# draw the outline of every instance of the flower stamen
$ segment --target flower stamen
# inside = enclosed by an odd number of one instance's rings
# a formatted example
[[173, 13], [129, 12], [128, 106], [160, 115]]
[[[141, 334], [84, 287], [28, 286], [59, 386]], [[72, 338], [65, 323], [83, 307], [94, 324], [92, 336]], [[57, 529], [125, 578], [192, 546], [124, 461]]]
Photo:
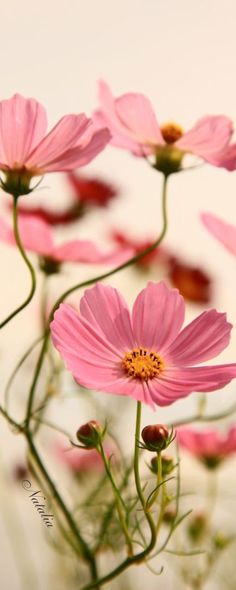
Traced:
[[126, 353], [122, 361], [122, 366], [127, 374], [131, 377], [140, 379], [146, 381], [155, 377], [158, 377], [162, 370], [164, 366], [163, 362], [161, 358], [157, 353], [144, 348], [138, 348]]
[[163, 138], [167, 144], [172, 144], [174, 143], [183, 136], [184, 131], [183, 131], [182, 127], [175, 123], [171, 122], [165, 124], [161, 127], [161, 131]]

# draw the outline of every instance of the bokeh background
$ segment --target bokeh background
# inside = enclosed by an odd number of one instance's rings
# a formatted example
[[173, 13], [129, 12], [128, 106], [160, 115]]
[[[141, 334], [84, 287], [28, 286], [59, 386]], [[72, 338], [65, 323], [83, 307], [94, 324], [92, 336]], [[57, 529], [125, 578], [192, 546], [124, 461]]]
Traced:
[[[0, 66], [0, 98], [7, 98], [16, 92], [36, 98], [46, 106], [50, 127], [65, 113], [84, 112], [89, 115], [97, 105], [97, 80], [102, 78], [109, 82], [116, 96], [128, 91], [141, 91], [151, 99], [160, 122], [174, 120], [187, 129], [205, 114], [226, 114], [236, 120], [235, 26], [236, 8], [234, 0], [164, 0], [121, 0], [117, 3], [112, 0], [74, 0], [48, 1], [11, 0], [1, 3]], [[236, 289], [235, 259], [210, 237], [199, 220], [200, 211], [211, 211], [232, 222], [236, 219], [236, 174], [205, 165], [196, 170], [173, 176], [169, 183], [169, 227], [165, 244], [189, 263], [202, 266], [214, 278], [213, 307], [227, 312], [231, 322], [236, 325], [235, 293]], [[23, 458], [24, 446], [19, 436], [14, 436], [2, 420], [0, 427], [2, 446], [0, 462], [2, 469], [0, 508], [2, 519], [0, 527], [0, 575], [2, 586], [14, 590], [21, 588], [17, 563], [22, 551], [27, 573], [33, 576], [29, 588], [41, 590], [55, 586], [55, 570], [41, 524], [17, 483], [13, 483], [11, 473], [14, 465]], [[161, 176], [145, 163], [118, 149], [108, 147], [84, 172], [102, 176], [119, 186], [120, 195], [106, 211], [92, 212], [76, 231], [76, 236], [92, 238], [104, 246], [109, 244], [108, 237], [111, 227], [121, 227], [135, 237], [155, 238], [161, 226], [160, 202]], [[40, 278], [37, 295], [28, 309], [1, 333], [0, 354], [2, 387], [20, 355], [31, 341], [39, 327], [37, 299], [40, 295]], [[15, 250], [0, 243], [1, 293], [1, 313], [2, 317], [24, 298], [28, 285], [28, 274]], [[61, 175], [48, 175], [34, 194], [26, 197], [21, 201], [45, 204], [61, 209], [71, 191], [65, 178]], [[51, 412], [67, 428], [76, 429], [84, 416], [89, 418], [88, 408], [77, 398], [53, 402]], [[157, 271], [148, 276], [132, 270], [124, 271], [110, 280], [111, 284], [119, 287], [131, 303], [148, 278], [155, 280], [161, 276]], [[154, 414], [147, 408], [144, 413], [144, 423], [168, 421], [187, 416], [194, 411], [197, 399], [194, 395]], [[133, 574], [132, 588], [141, 589], [144, 579], [150, 588], [175, 588], [175, 562], [171, 571], [169, 565], [161, 577], [155, 578], [143, 568]], [[63, 288], [93, 275], [93, 268], [82, 265], [67, 266], [62, 277], [51, 281], [51, 297], [57, 297]], [[235, 460], [224, 468], [220, 491], [222, 502], [218, 517], [230, 522], [232, 504], [226, 493], [235, 486]], [[124, 399], [122, 413], [116, 428], [121, 430], [124, 444], [131, 445], [133, 433], [134, 404]], [[235, 399], [236, 387], [234, 382], [221, 392], [209, 395], [208, 411], [225, 410]], [[22, 378], [15, 387], [13, 408], [17, 413], [25, 398], [25, 382]], [[183, 477], [196, 487], [202, 471], [187, 464]], [[234, 328], [230, 347], [221, 356], [221, 361], [235, 362], [236, 332]], [[113, 397], [101, 396], [104, 412], [114, 403], [114, 413], [119, 411]], [[196, 305], [188, 305], [187, 319], [191, 319], [203, 309]], [[0, 210], [5, 216], [8, 197], [2, 193]], [[127, 577], [121, 586], [117, 583], [113, 588], [129, 588]], [[32, 566], [34, 573], [28, 571], [27, 560]], [[214, 581], [208, 588], [219, 588]], [[73, 295], [73, 303], [80, 298]], [[157, 568], [164, 562], [160, 558]]]

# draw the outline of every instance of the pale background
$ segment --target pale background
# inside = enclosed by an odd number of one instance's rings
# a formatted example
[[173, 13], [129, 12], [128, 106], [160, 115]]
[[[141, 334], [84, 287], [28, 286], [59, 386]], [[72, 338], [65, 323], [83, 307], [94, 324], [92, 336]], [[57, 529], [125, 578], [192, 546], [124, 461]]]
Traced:
[[[160, 122], [174, 120], [187, 129], [204, 114], [226, 114], [236, 121], [236, 74], [235, 65], [236, 45], [235, 26], [236, 8], [234, 0], [178, 0], [174, 1], [136, 0], [98, 0], [83, 2], [79, 0], [46, 1], [10, 0], [1, 3], [0, 64], [0, 98], [7, 98], [16, 92], [35, 97], [46, 106], [50, 125], [54, 124], [63, 114], [84, 111], [89, 115], [97, 105], [97, 79], [102, 78], [108, 81], [116, 95], [129, 91], [141, 91], [151, 99]], [[215, 276], [215, 294], [214, 305], [220, 310], [227, 311], [230, 321], [236, 325], [235, 290], [235, 259], [210, 237], [199, 222], [200, 211], [212, 211], [233, 222], [236, 218], [236, 174], [204, 165], [200, 170], [174, 176], [169, 182], [169, 228], [166, 243], [192, 263], [201, 264]], [[159, 197], [161, 186], [161, 175], [149, 169], [145, 163], [118, 149], [108, 148], [85, 171], [101, 173], [121, 187], [122, 195], [104, 215], [93, 213], [80, 234], [106, 243], [105, 234], [112, 223], [126, 228], [135, 235], [155, 237], [161, 226]], [[0, 346], [1, 368], [1, 382], [4, 383], [12, 367], [33, 336], [37, 322], [34, 315], [37, 305], [33, 303], [31, 308], [2, 332]], [[24, 298], [27, 287], [27, 274], [16, 252], [0, 244], [1, 284], [1, 313], [2, 317]], [[32, 518], [31, 507], [17, 497], [15, 502], [20, 502], [21, 514], [39, 575], [39, 587], [45, 589], [43, 571], [46, 567], [47, 547], [44, 541], [40, 543], [41, 523]], [[68, 190], [65, 181], [59, 176], [50, 175], [45, 178], [39, 192], [25, 199], [61, 205]], [[0, 552], [0, 569], [3, 587], [18, 590], [20, 586], [12, 555], [11, 543], [6, 539], [3, 525], [1, 541], [4, 550]], [[154, 422], [188, 415], [194, 408], [196, 396], [192, 397], [156, 414], [146, 409], [145, 419]], [[134, 271], [125, 271], [109, 282], [120, 287], [131, 302], [147, 279], [139, 279]], [[92, 270], [81, 266], [67, 270], [62, 281], [55, 280], [52, 291], [56, 297], [63, 287], [78, 282], [78, 277], [92, 276]], [[9, 435], [5, 423], [2, 427], [2, 449], [11, 462], [22, 454], [20, 440]], [[220, 393], [211, 395], [209, 405], [213, 409], [225, 408], [236, 397], [233, 383]], [[154, 578], [142, 568], [137, 579], [136, 590], [142, 587], [141, 578], [147, 580], [150, 588], [164, 588], [166, 578]], [[76, 428], [75, 408], [73, 399], [62, 413], [61, 422]], [[128, 441], [132, 436], [134, 406], [129, 402], [122, 427], [126, 427]], [[234, 329], [231, 345], [221, 358], [227, 362], [235, 360], [236, 329]], [[188, 309], [188, 318], [194, 317], [200, 310], [193, 306]], [[227, 467], [226, 472], [225, 487], [234, 469]], [[10, 480], [7, 495], [15, 494]], [[105, 396], [105, 402], [111, 404], [111, 399]], [[1, 202], [6, 202], [7, 197], [3, 194]], [[7, 493], [3, 485], [2, 493]]]

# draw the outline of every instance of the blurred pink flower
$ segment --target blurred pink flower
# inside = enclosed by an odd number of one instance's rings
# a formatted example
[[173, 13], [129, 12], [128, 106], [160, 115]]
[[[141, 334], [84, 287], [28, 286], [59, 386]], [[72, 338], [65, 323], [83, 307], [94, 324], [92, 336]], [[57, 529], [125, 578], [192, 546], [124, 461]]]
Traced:
[[107, 206], [111, 199], [115, 197], [118, 193], [117, 189], [109, 183], [101, 179], [94, 177], [90, 177], [79, 174], [72, 172], [68, 175], [68, 179], [71, 185], [74, 190], [74, 198], [81, 204], [85, 205], [90, 205], [103, 207]]
[[[57, 441], [54, 447], [55, 454], [59, 461], [64, 464], [70, 469], [74, 472], [80, 473], [91, 472], [100, 472], [104, 469], [104, 465], [101, 457], [98, 452], [94, 449], [71, 448], [58, 441]], [[110, 445], [103, 445], [108, 458], [112, 456], [113, 457], [114, 450]]]
[[209, 467], [215, 467], [226, 457], [236, 452], [236, 426], [232, 426], [225, 436], [213, 429], [203, 431], [190, 428], [178, 428], [177, 433], [177, 439], [181, 447], [184, 448], [197, 458], [205, 463]]
[[236, 226], [222, 220], [216, 216], [209, 213], [201, 213], [201, 219], [203, 223], [213, 236], [217, 238], [225, 247], [225, 248], [235, 256], [236, 256]]
[[106, 83], [101, 81], [99, 87], [100, 110], [95, 113], [94, 120], [98, 126], [106, 125], [110, 129], [112, 136], [111, 143], [116, 146], [127, 150], [139, 157], [145, 157], [151, 154], [157, 156], [162, 153], [180, 161], [185, 153], [191, 153], [207, 161], [215, 155], [225, 149], [229, 142], [233, 131], [232, 121], [227, 117], [222, 115], [214, 116], [209, 115], [201, 118], [189, 132], [184, 132], [181, 127], [172, 122], [160, 127], [150, 102], [144, 95], [137, 93], [127, 93], [115, 99]]
[[[199, 267], [193, 266], [184, 262], [177, 256], [172, 254], [170, 250], [160, 246], [136, 262], [136, 266], [140, 269], [148, 270], [151, 266], [153, 269], [159, 265], [166, 270], [166, 275], [174, 287], [178, 289], [185, 300], [198, 304], [209, 303], [211, 299], [212, 281], [205, 271]], [[121, 230], [113, 230], [110, 235], [118, 245], [132, 249], [134, 255], [138, 254], [153, 244], [156, 238], [147, 240], [143, 239], [133, 238]]]
[[[117, 248], [108, 253], [103, 253], [91, 240], [72, 240], [60, 245], [55, 245], [52, 229], [46, 222], [36, 216], [29, 216], [19, 215], [19, 228], [22, 242], [25, 248], [48, 260], [58, 263], [67, 262], [76, 262], [96, 264], [108, 264], [117, 265], [122, 263], [132, 256], [132, 251], [122, 248]], [[15, 246], [15, 240], [12, 228], [0, 217], [0, 240]]]
[[[147, 239], [140, 239], [131, 237], [123, 231], [114, 229], [111, 233], [111, 236], [116, 243], [122, 247], [127, 248], [133, 250], [133, 255], [139, 254], [144, 250], [150, 246], [155, 242], [155, 237], [153, 237], [153, 240]], [[156, 261], [163, 263], [167, 262], [169, 258], [169, 254], [165, 248], [160, 246], [155, 249], [145, 256], [139, 259], [136, 264], [141, 267], [145, 267], [146, 268], [153, 264]]]
[[76, 115], [72, 114], [62, 117], [50, 132], [46, 135], [47, 119], [46, 112], [43, 106], [32, 98], [27, 99], [17, 93], [10, 99], [0, 101], [0, 169], [6, 172], [14, 172], [18, 174], [23, 174], [29, 178], [49, 172], [68, 171], [87, 164], [103, 149], [110, 139], [110, 132], [106, 129], [96, 130], [92, 121], [83, 114]]
[[80, 302], [80, 315], [67, 304], [62, 304], [56, 312], [51, 327], [53, 343], [63, 358], [67, 367], [79, 383], [88, 388], [120, 395], [126, 395], [154, 407], [155, 405], [166, 406], [194, 391], [208, 392], [222, 388], [236, 376], [236, 363], [232, 364], [199, 367], [189, 366], [207, 361], [222, 352], [229, 343], [232, 326], [226, 320], [225, 314], [210, 310], [203, 313], [180, 332], [184, 319], [185, 306], [183, 298], [176, 289], [170, 289], [162, 282], [150, 284], [140, 293], [135, 301], [131, 317], [125, 301], [118, 291], [110, 286], [99, 283], [86, 291]]
[[[99, 207], [105, 207], [109, 204], [110, 200], [118, 195], [118, 190], [112, 185], [101, 179], [93, 177], [75, 174], [71, 172], [67, 177], [72, 187], [72, 192], [69, 205], [62, 210], [54, 210], [51, 208], [43, 206], [34, 207], [34, 206], [18, 204], [18, 212], [24, 215], [25, 217], [34, 215], [53, 226], [62, 225], [67, 225], [81, 219], [89, 209]], [[12, 210], [13, 206], [12, 202], [8, 202], [7, 207]]]
[[202, 304], [209, 303], [211, 299], [212, 283], [211, 279], [206, 273], [206, 272], [199, 267], [193, 266], [185, 263], [175, 256], [173, 256], [169, 262], [169, 267], [168, 276], [174, 287], [178, 288], [184, 299], [193, 303]]

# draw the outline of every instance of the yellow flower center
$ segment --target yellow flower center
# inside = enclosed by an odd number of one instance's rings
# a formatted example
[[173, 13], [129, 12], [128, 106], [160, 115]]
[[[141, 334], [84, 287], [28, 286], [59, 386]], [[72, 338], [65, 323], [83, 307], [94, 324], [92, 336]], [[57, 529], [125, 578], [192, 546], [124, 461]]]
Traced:
[[175, 123], [170, 122], [165, 124], [161, 127], [161, 131], [163, 138], [167, 144], [172, 144], [174, 143], [183, 136], [184, 131], [183, 131], [182, 127]]
[[127, 374], [131, 377], [146, 381], [155, 377], [158, 377], [162, 370], [164, 366], [163, 362], [161, 358], [156, 352], [150, 351], [144, 348], [138, 348], [126, 353], [122, 361], [122, 366]]

